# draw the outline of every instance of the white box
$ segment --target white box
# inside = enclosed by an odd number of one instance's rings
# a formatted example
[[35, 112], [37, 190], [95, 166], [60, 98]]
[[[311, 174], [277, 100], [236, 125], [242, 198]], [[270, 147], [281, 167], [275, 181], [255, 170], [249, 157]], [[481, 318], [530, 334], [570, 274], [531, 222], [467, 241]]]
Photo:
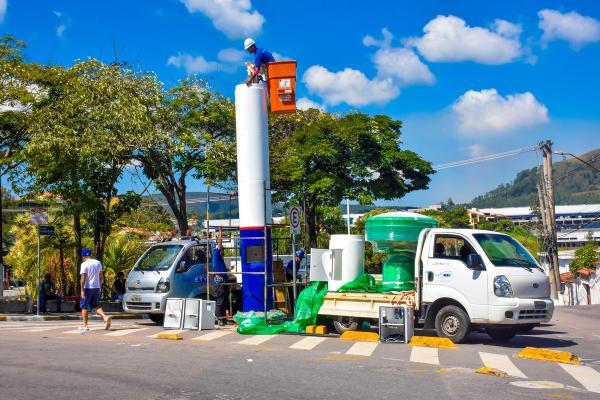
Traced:
[[185, 299], [181, 298], [168, 298], [166, 302], [165, 312], [163, 326], [166, 329], [181, 329], [182, 325], [182, 316], [184, 312]]
[[185, 300], [185, 309], [183, 321], [183, 329], [206, 330], [214, 329], [216, 317], [215, 318], [216, 304], [214, 301], [209, 301], [201, 299], [191, 298]]

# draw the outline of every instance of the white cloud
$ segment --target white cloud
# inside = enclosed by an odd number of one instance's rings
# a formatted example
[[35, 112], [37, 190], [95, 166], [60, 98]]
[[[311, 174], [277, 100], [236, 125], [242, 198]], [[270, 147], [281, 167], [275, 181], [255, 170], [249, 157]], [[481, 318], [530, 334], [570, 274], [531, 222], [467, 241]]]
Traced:
[[203, 56], [193, 56], [189, 54], [185, 53], [180, 53], [175, 56], [170, 56], [167, 61], [167, 65], [172, 65], [178, 68], [183, 68], [186, 72], [190, 74], [211, 72], [217, 70], [220, 64], [214, 61], [210, 61], [206, 60]]
[[303, 80], [310, 92], [322, 97], [326, 104], [334, 105], [344, 102], [353, 106], [361, 106], [373, 103], [386, 103], [399, 95], [401, 88], [411, 85], [420, 84], [435, 84], [435, 78], [427, 66], [423, 63], [412, 49], [401, 47], [391, 47], [393, 36], [391, 32], [385, 28], [381, 31], [383, 38], [379, 40], [368, 35], [363, 38], [363, 45], [368, 46], [374, 46], [379, 48], [374, 54], [372, 59], [377, 72], [376, 76], [370, 80], [363, 72], [350, 68], [346, 68], [342, 71], [332, 72], [321, 66], [312, 66], [304, 73]]
[[523, 51], [519, 39], [521, 26], [502, 20], [496, 20], [490, 29], [479, 27], [473, 27], [467, 26], [464, 20], [453, 15], [445, 16], [440, 15], [428, 22], [423, 29], [424, 33], [423, 37], [414, 37], [406, 40], [407, 45], [416, 47], [420, 53], [428, 60], [434, 62], [448, 62], [471, 61], [491, 65], [508, 63], [520, 57]]
[[380, 77], [391, 77], [401, 86], [405, 86], [413, 84], [431, 84], [435, 83], [435, 78], [429, 69], [419, 58], [412, 49], [404, 48], [381, 48], [374, 54], [373, 61]]
[[60, 38], [62, 38], [64, 33], [66, 29], [66, 25], [64, 24], [60, 24], [56, 29], [56, 35]]
[[539, 28], [544, 31], [542, 39], [545, 43], [554, 40], [564, 40], [569, 42], [574, 49], [578, 49], [587, 44], [595, 42], [600, 40], [600, 21], [590, 17], [581, 15], [574, 11], [564, 14], [555, 10], [545, 9], [538, 12], [539, 19]]
[[470, 158], [475, 158], [480, 157], [486, 155], [490, 153], [489, 149], [485, 146], [481, 144], [473, 144], [465, 147], [461, 147], [461, 150], [465, 152]]
[[214, 27], [226, 35], [231, 38], [240, 38], [255, 35], [261, 32], [265, 19], [258, 11], [252, 9], [252, 5], [250, 0], [181, 0], [186, 6], [189, 12], [200, 12], [209, 18], [212, 22]]
[[536, 100], [532, 93], [528, 92], [515, 94], [504, 97], [498, 94], [495, 88], [479, 91], [469, 90], [456, 100], [452, 106], [452, 110], [458, 118], [460, 131], [466, 134], [489, 133], [501, 133], [520, 128], [525, 128], [549, 122], [547, 107]]
[[362, 72], [354, 69], [348, 68], [338, 72], [331, 72], [319, 65], [315, 65], [310, 67], [303, 75], [303, 80], [309, 90], [324, 99], [325, 103], [332, 105], [336, 105], [343, 102], [353, 106], [362, 106], [373, 103], [384, 103], [391, 100], [399, 95], [399, 87], [395, 84], [391, 78], [383, 79], [376, 78], [372, 79], [367, 78]]
[[296, 104], [298, 109], [305, 110], [307, 110], [311, 108], [315, 108], [321, 111], [325, 111], [326, 107], [325, 106], [305, 97], [302, 97], [297, 100]]
[[367, 46], [384, 47], [389, 47], [393, 39], [393, 35], [387, 28], [382, 29], [383, 40], [378, 40], [369, 35], [365, 36], [363, 39], [363, 45]]
[[228, 48], [220, 50], [217, 56], [219, 60], [226, 63], [235, 64], [237, 63], [241, 65], [242, 62], [246, 56], [246, 52], [232, 48]]
[[7, 5], [7, 0], [0, 0], [0, 23], [3, 22], [7, 9], [8, 3]]

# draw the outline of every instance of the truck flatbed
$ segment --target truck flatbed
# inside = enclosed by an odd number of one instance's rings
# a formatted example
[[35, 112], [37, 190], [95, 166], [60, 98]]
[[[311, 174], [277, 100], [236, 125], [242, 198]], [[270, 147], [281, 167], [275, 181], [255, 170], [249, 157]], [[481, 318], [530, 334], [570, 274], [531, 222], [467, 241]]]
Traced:
[[329, 292], [325, 295], [323, 304], [319, 310], [318, 315], [331, 315], [335, 316], [377, 319], [379, 318], [379, 310], [380, 306], [385, 306], [405, 304], [411, 306], [415, 305], [415, 291], [405, 291], [407, 292], [389, 293], [383, 293], [347, 292], [343, 293], [337, 292]]

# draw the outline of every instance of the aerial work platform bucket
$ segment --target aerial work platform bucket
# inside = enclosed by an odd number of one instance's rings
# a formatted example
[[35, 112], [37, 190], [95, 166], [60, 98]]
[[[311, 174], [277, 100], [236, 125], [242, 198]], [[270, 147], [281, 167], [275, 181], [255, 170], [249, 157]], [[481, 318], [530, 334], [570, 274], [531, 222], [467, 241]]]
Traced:
[[267, 70], [268, 84], [270, 103], [272, 113], [290, 113], [296, 111], [296, 61], [280, 61], [267, 64]]

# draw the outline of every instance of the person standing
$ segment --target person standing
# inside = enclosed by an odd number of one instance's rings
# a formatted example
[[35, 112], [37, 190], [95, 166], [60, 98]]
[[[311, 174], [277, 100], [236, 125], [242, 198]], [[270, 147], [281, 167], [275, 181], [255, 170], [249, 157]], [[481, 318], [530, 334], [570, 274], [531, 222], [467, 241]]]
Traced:
[[79, 328], [82, 332], [89, 331], [88, 322], [89, 312], [95, 310], [102, 318], [104, 322], [104, 328], [107, 330], [111, 327], [112, 317], [106, 315], [100, 305], [100, 290], [103, 280], [102, 264], [98, 260], [91, 258], [91, 249], [83, 248], [82, 255], [84, 261], [81, 265], [80, 273], [81, 295], [80, 307], [82, 312], [83, 326]]
[[251, 38], [247, 38], [244, 42], [244, 47], [249, 53], [254, 54], [255, 59], [253, 72], [250, 75], [246, 81], [247, 85], [258, 82], [258, 75], [266, 72], [266, 68], [269, 63], [275, 62], [275, 58], [273, 56], [270, 52], [263, 48], [257, 48], [255, 41]]
[[215, 286], [214, 294], [216, 305], [216, 318], [217, 316], [219, 326], [223, 326], [227, 323], [225, 321], [227, 306], [228, 295], [229, 291], [227, 285], [223, 284], [227, 282], [226, 267], [223, 257], [222, 230], [222, 227], [219, 227], [219, 231], [217, 239], [217, 242], [213, 248], [211, 260], [211, 272], [222, 272], [225, 274], [220, 274], [212, 275]]

